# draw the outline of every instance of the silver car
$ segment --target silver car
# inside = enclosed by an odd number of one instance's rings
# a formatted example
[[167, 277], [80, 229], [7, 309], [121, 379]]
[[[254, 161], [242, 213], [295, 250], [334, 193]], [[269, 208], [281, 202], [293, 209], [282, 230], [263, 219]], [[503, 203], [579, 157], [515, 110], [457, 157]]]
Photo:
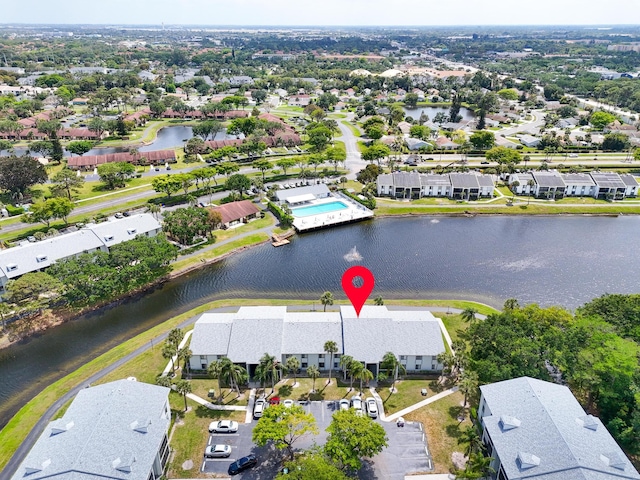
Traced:
[[234, 433], [238, 431], [238, 424], [236, 421], [226, 420], [222, 420], [220, 421], [215, 421], [210, 423], [209, 428], [209, 432], [214, 433]]
[[204, 456], [207, 458], [225, 458], [231, 456], [231, 446], [224, 444], [216, 444], [207, 447]]
[[368, 397], [365, 401], [366, 408], [368, 413], [369, 417], [374, 418], [374, 419], [378, 417], [378, 411], [377, 404], [376, 400], [372, 397]]

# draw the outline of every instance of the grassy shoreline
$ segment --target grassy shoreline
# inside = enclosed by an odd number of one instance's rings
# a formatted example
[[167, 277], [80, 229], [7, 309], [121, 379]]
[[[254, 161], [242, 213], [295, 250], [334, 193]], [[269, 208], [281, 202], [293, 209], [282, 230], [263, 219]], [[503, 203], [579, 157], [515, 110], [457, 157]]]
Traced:
[[[192, 318], [210, 309], [231, 306], [254, 305], [302, 305], [309, 304], [310, 300], [256, 299], [228, 299], [209, 302], [175, 317], [171, 318], [139, 335], [128, 340], [84, 365], [77, 370], [48, 386], [33, 399], [21, 408], [0, 432], [0, 469], [4, 468], [18, 447], [22, 443], [38, 421], [57, 400], [70, 390], [84, 383], [92, 376], [145, 345], [150, 345], [152, 340]], [[458, 300], [389, 300], [386, 304], [421, 306], [450, 306], [456, 308], [471, 306], [484, 313], [488, 310], [495, 311], [486, 305]], [[337, 306], [348, 302], [336, 302]]]

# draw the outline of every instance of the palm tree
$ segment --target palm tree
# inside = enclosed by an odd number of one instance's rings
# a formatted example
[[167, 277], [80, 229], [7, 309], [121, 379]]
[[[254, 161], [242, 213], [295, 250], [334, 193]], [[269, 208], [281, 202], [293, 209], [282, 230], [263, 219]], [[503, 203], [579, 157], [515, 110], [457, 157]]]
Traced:
[[380, 306], [384, 305], [384, 301], [382, 297], [383, 296], [377, 296], [374, 300], [374, 304], [378, 306]]
[[191, 383], [187, 380], [180, 380], [175, 384], [176, 386], [176, 392], [182, 395], [183, 395], [185, 404], [185, 411], [186, 413], [188, 407], [187, 404], [186, 395], [192, 392], [192, 390]]
[[465, 469], [463, 473], [456, 478], [470, 480], [482, 478], [489, 476], [494, 471], [491, 465], [493, 458], [485, 456], [482, 452], [472, 453]]
[[222, 374], [223, 368], [221, 359], [210, 363], [207, 370], [209, 374], [213, 379], [217, 379], [218, 385], [219, 396], [218, 397], [218, 402], [221, 402], [223, 397], [222, 392]]
[[349, 355], [342, 355], [340, 358], [340, 366], [343, 372], [343, 379], [346, 380], [346, 376], [348, 371], [349, 371], [351, 363], [354, 361], [353, 357]]
[[472, 425], [470, 425], [461, 432], [457, 440], [457, 444], [467, 444], [467, 448], [465, 452], [465, 456], [469, 457], [473, 453], [481, 451], [483, 447], [483, 443], [476, 427]]
[[366, 368], [364, 364], [360, 362], [356, 362], [361, 367], [357, 367], [357, 371], [354, 375], [355, 378], [359, 380], [360, 386], [359, 384], [360, 389], [359, 390], [361, 394], [363, 390], [363, 382], [368, 382], [374, 378], [373, 372]]
[[465, 370], [462, 374], [459, 384], [459, 389], [464, 395], [464, 406], [466, 406], [468, 397], [473, 395], [476, 391], [478, 387], [478, 375], [474, 372]]
[[226, 381], [231, 389], [235, 389], [238, 397], [240, 395], [239, 385], [246, 382], [247, 376], [247, 372], [245, 368], [240, 365], [234, 363], [227, 358], [228, 362], [223, 362], [223, 376]]
[[264, 380], [270, 379], [271, 383], [271, 393], [275, 392], [275, 384], [277, 380], [278, 374], [279, 369], [281, 368], [280, 364], [274, 356], [265, 353], [260, 360], [258, 367], [262, 372], [262, 376], [264, 377]]
[[157, 221], [158, 215], [160, 213], [161, 209], [160, 205], [154, 204], [153, 203], [148, 205], [147, 209], [154, 217]]
[[333, 358], [334, 354], [338, 352], [338, 347], [336, 342], [331, 340], [324, 342], [324, 347], [323, 347], [325, 352], [329, 353], [330, 358], [329, 367], [329, 377], [328, 384], [331, 384], [331, 376], [333, 364]]
[[320, 298], [320, 301], [324, 307], [323, 311], [326, 312], [326, 309], [327, 305], [333, 305], [334, 301], [334, 298], [331, 292], [327, 291], [326, 290]]
[[313, 380], [313, 385], [312, 389], [314, 393], [315, 391], [315, 382], [317, 378], [320, 374], [318, 367], [314, 365], [310, 365], [307, 369], [307, 373]]
[[177, 346], [172, 343], [165, 343], [163, 346], [162, 350], [162, 354], [163, 358], [164, 358], [171, 361], [171, 368], [172, 372], [175, 372], [174, 358], [177, 353]]
[[388, 370], [393, 375], [393, 379], [391, 391], [392, 393], [395, 392], [395, 384], [398, 378], [398, 373], [406, 374], [406, 368], [399, 360], [393, 352], [387, 352], [384, 356], [382, 362], [382, 366]]
[[293, 373], [294, 377], [294, 386], [297, 382], [297, 372], [300, 367], [300, 363], [299, 359], [295, 356], [292, 356], [288, 357], [285, 363], [285, 367], [287, 371]]
[[462, 319], [467, 323], [473, 323], [477, 320], [476, 315], [478, 313], [477, 310], [472, 307], [467, 307], [461, 314]]
[[156, 385], [162, 386], [170, 388], [172, 384], [170, 379], [166, 376], [161, 373], [156, 376], [156, 380], [155, 381]]
[[183, 339], [184, 337], [184, 333], [181, 329], [177, 328], [174, 328], [168, 333], [166, 341], [168, 343], [175, 345], [176, 349], [178, 348], [180, 343]]
[[359, 378], [365, 368], [363, 364], [359, 361], [355, 360], [350, 363], [349, 369], [350, 387], [350, 392], [353, 388], [352, 386], [353, 384], [353, 380]]
[[528, 180], [527, 185], [529, 187], [529, 191], [528, 206], [530, 203], [531, 197], [533, 193], [533, 188], [535, 185], [535, 183], [533, 179], [529, 179], [531, 180]]
[[192, 355], [192, 352], [188, 346], [184, 346], [186, 347], [180, 348], [177, 352], [177, 357], [179, 361], [183, 361], [184, 365], [183, 369], [187, 370], [187, 375], [189, 371], [189, 361]]

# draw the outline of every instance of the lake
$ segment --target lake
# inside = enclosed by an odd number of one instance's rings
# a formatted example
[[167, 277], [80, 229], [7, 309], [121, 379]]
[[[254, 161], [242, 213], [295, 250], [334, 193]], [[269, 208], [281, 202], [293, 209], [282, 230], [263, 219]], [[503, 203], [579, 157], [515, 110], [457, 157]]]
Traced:
[[0, 426], [4, 425], [21, 406], [49, 384], [123, 341], [173, 316], [209, 301], [228, 298], [277, 298], [304, 299], [319, 306], [319, 298], [324, 291], [332, 291], [336, 298], [345, 298], [340, 285], [342, 273], [352, 264], [347, 259], [354, 246], [362, 257], [361, 263], [374, 273], [377, 282], [371, 298], [380, 295], [385, 298], [469, 299], [500, 307], [507, 298], [517, 298], [521, 304], [535, 302], [545, 306], [559, 304], [572, 309], [604, 293], [638, 293], [640, 217], [538, 216], [532, 217], [488, 216], [471, 218], [438, 216], [378, 219], [295, 236], [289, 245], [278, 248], [265, 244], [178, 278], [141, 297], [62, 325], [22, 345], [15, 345], [0, 352]]

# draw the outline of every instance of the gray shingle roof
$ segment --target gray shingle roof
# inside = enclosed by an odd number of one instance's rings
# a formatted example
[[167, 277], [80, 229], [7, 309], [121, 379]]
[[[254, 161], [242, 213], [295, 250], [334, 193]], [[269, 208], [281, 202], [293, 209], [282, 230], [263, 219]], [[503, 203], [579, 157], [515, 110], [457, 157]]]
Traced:
[[563, 180], [561, 176], [558, 172], [552, 171], [544, 172], [546, 171], [538, 171], [532, 173], [533, 176], [537, 184], [541, 187], [547, 187], [551, 188], [556, 187], [565, 187], [566, 185]]
[[81, 390], [62, 417], [50, 423], [13, 476], [11, 480], [48, 478], [71, 479], [107, 478], [114, 479], [147, 480], [154, 461], [169, 427], [170, 417], [168, 406], [168, 388], [127, 380], [121, 380]]
[[421, 182], [423, 186], [451, 186], [451, 181], [448, 175], [442, 174], [444, 175], [438, 174], [428, 174], [426, 175], [421, 175]]
[[[141, 214], [109, 221], [99, 224], [90, 224], [77, 231], [0, 251], [0, 267], [9, 279], [16, 278], [26, 273], [33, 272], [48, 267], [56, 261], [97, 249], [107, 250], [104, 248], [132, 239], [137, 235], [161, 229], [160, 225], [151, 214]], [[13, 270], [10, 266], [16, 266]]]
[[437, 355], [445, 350], [440, 328], [435, 318], [429, 311], [389, 311], [383, 306], [364, 306], [358, 319], [352, 306], [342, 306], [340, 309], [343, 321], [344, 339], [344, 352], [357, 360], [369, 363], [376, 363], [381, 361], [385, 353], [390, 351], [398, 355]]
[[94, 232], [98, 238], [104, 242], [109, 247], [116, 244], [133, 239], [138, 235], [153, 231], [158, 231], [162, 228], [158, 221], [150, 214], [138, 214], [117, 220], [95, 224], [88, 224], [86, 228]]
[[494, 187], [495, 185], [493, 178], [491, 175], [479, 175], [477, 176], [478, 184], [482, 187]]
[[339, 312], [288, 312], [284, 324], [282, 342], [282, 354], [319, 354], [324, 353], [324, 343], [329, 340], [335, 341], [338, 347], [338, 353], [342, 353], [343, 349], [341, 320]]
[[417, 173], [409, 172], [400, 172], [396, 173], [393, 173], [393, 184], [395, 187], [406, 188], [420, 188], [421, 184], [421, 175]]
[[569, 173], [565, 174], [561, 174], [562, 177], [566, 185], [587, 185], [591, 186], [595, 185], [595, 183], [589, 174], [585, 173]]
[[[480, 386], [483, 397], [492, 415], [483, 417], [482, 422], [495, 448], [494, 456], [498, 456], [508, 478], [512, 480], [525, 477], [537, 480], [591, 479], [595, 480], [616, 478], [640, 479], [640, 476], [598, 418], [587, 415], [567, 387], [526, 377]], [[513, 418], [520, 422], [516, 426]]]
[[479, 188], [479, 185], [477, 175], [468, 173], [452, 173], [448, 175], [450, 176], [451, 182], [453, 188]]
[[638, 183], [637, 178], [630, 174], [622, 174], [621, 173], [620, 178], [624, 183], [625, 185], [630, 186], [638, 186]]
[[601, 188], [625, 188], [625, 184], [617, 173], [613, 172], [591, 172], [591, 176], [597, 185]]
[[437, 321], [428, 311], [389, 311], [383, 306], [365, 306], [357, 320], [353, 307], [341, 307], [340, 312], [287, 312], [285, 306], [279, 307], [241, 307], [237, 313], [204, 313], [195, 324], [190, 347], [194, 355], [227, 355], [233, 362], [256, 364], [265, 352], [279, 359], [282, 355], [324, 353], [324, 342], [331, 340], [336, 341], [340, 353], [346, 353], [361, 361], [379, 362], [387, 351], [392, 351], [398, 355], [436, 355], [444, 351], [444, 345]]

